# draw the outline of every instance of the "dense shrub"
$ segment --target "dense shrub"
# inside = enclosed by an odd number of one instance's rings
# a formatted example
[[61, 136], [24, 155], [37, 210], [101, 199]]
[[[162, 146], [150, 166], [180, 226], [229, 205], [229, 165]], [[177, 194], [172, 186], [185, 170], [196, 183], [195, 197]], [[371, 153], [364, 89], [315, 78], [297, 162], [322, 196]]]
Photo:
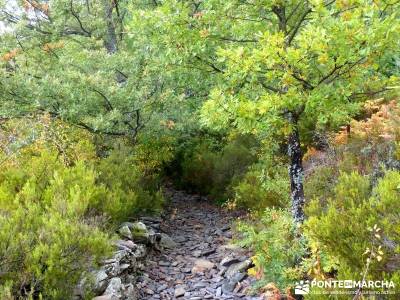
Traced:
[[[90, 134], [59, 122], [54, 122], [46, 116], [38, 120], [33, 120], [24, 124], [12, 121], [4, 124], [0, 135], [1, 139], [0, 206], [0, 299], [22, 298], [71, 299], [74, 287], [84, 273], [95, 267], [98, 262], [110, 254], [113, 225], [139, 213], [151, 213], [160, 211], [163, 200], [156, 178], [162, 162], [157, 162], [158, 156], [139, 155], [146, 148], [141, 148], [136, 152], [122, 142], [104, 146], [106, 157], [99, 158], [96, 154], [96, 146]], [[144, 157], [156, 161], [145, 170], [140, 167]]]
[[102, 202], [107, 194], [105, 187], [96, 184], [96, 172], [79, 161], [75, 166], [67, 167], [61, 162], [56, 153], [43, 150], [38, 155], [21, 165], [10, 166], [0, 175], [0, 256], [1, 260], [0, 269], [1, 276], [0, 281], [1, 286], [6, 282], [15, 297], [36, 297], [40, 295], [46, 299], [65, 299], [70, 298], [74, 287], [81, 275], [97, 262], [108, 254], [110, 250], [109, 235], [101, 230], [101, 216], [96, 218], [94, 212], [99, 210]]
[[334, 190], [341, 172], [350, 173], [355, 172], [361, 174], [370, 176], [371, 184], [376, 184], [377, 180], [385, 174], [385, 170], [400, 169], [400, 110], [395, 100], [388, 103], [382, 103], [379, 101], [372, 101], [367, 103], [365, 109], [366, 119], [359, 121], [354, 120], [340, 132], [332, 136], [329, 148], [324, 151], [319, 151], [313, 148], [309, 148], [305, 156], [305, 167], [306, 171], [305, 194], [307, 199], [311, 199], [318, 198], [322, 207], [326, 206], [326, 200], [330, 197], [334, 197]]
[[371, 116], [365, 120], [359, 121], [352, 121], [350, 127], [350, 132], [343, 130], [333, 138], [333, 145], [336, 147], [337, 159], [339, 161], [338, 168], [343, 171], [350, 172], [353, 170], [363, 174], [369, 174], [378, 173], [381, 168], [400, 168], [399, 156], [398, 156], [400, 137], [400, 108], [395, 100], [394, 100], [385, 105], [378, 102], [370, 102], [366, 107], [367, 112], [371, 113]]
[[236, 183], [233, 188], [234, 192], [234, 196], [233, 203], [235, 207], [250, 209], [256, 211], [261, 211], [268, 207], [287, 207], [289, 202], [289, 181], [287, 168], [278, 162], [270, 159], [263, 159], [251, 166], [241, 180]]
[[193, 148], [190, 152], [185, 152], [183, 160], [181, 163], [182, 172], [180, 180], [181, 185], [189, 190], [193, 191], [197, 191], [203, 194], [210, 194], [213, 188], [213, 183], [212, 179], [214, 174], [215, 164], [218, 155], [210, 149], [210, 145], [207, 143], [200, 143]]
[[139, 171], [142, 177], [142, 183], [151, 188], [153, 188], [160, 183], [160, 179], [166, 166], [171, 162], [174, 157], [176, 148], [176, 138], [172, 135], [155, 136], [150, 134], [148, 135], [143, 135], [133, 149], [133, 156], [135, 168]]
[[328, 198], [334, 194], [334, 187], [337, 181], [338, 174], [337, 176], [338, 171], [330, 166], [318, 166], [312, 171], [314, 172], [313, 176], [309, 176], [306, 181], [304, 188], [305, 195], [306, 199], [313, 199], [317, 197], [320, 199], [320, 202], [324, 202]]
[[256, 143], [252, 137], [248, 136], [236, 136], [220, 146], [210, 138], [202, 140], [190, 145], [189, 149], [185, 149], [180, 166], [181, 171], [179, 184], [183, 187], [196, 192], [209, 195], [218, 200], [227, 200], [232, 194], [232, 189], [233, 183], [237, 182], [244, 174], [249, 166], [256, 161]]
[[284, 289], [302, 276], [302, 272], [297, 269], [299, 263], [306, 252], [306, 242], [303, 237], [299, 237], [296, 232], [296, 228], [289, 211], [282, 209], [273, 209], [267, 208], [261, 215], [259, 214], [250, 222], [242, 222], [238, 224], [238, 229], [241, 234], [239, 244], [251, 248], [255, 254], [253, 258], [255, 265], [254, 269], [249, 270], [249, 274], [256, 275], [260, 280], [258, 285], [262, 285], [273, 281], [279, 288]]
[[[400, 210], [400, 171], [387, 171], [383, 178], [379, 179], [376, 185], [372, 185], [371, 176], [367, 176], [356, 173], [342, 173], [339, 177], [329, 198], [322, 201], [315, 197], [307, 206], [308, 219], [300, 230], [295, 228], [290, 212], [283, 209], [267, 209], [261, 213], [254, 214], [253, 218], [239, 223], [238, 229], [241, 234], [239, 244], [253, 249], [255, 255], [253, 259], [256, 265], [249, 273], [259, 279], [258, 287], [272, 282], [282, 290], [293, 287], [294, 283], [302, 278], [325, 280], [330, 278], [343, 279], [362, 280], [365, 271], [367, 280], [392, 280], [397, 288], [400, 284], [400, 263], [399, 259], [400, 225], [398, 214]], [[308, 295], [306, 299], [326, 299], [326, 294], [319, 295]], [[393, 296], [387, 299], [397, 299]], [[369, 268], [366, 273], [366, 264]], [[347, 299], [348, 294], [342, 298]], [[303, 231], [303, 235], [298, 234]]]
[[252, 136], [234, 135], [226, 141], [211, 136], [197, 141], [193, 140], [185, 144], [184, 151], [178, 155], [180, 162], [175, 165], [174, 176], [179, 178], [177, 185], [193, 192], [209, 195], [221, 203], [228, 201], [229, 207], [249, 209], [254, 211], [262, 210], [267, 207], [285, 207], [289, 200], [289, 181], [287, 169], [282, 162], [277, 159], [272, 159], [271, 155], [263, 154], [262, 147]]
[[153, 181], [149, 181], [137, 167], [137, 159], [131, 154], [129, 149], [124, 148], [112, 151], [108, 157], [101, 160], [96, 164], [96, 169], [99, 173], [98, 182], [104, 184], [108, 191], [107, 195], [108, 199], [104, 199], [102, 210], [107, 213], [115, 221], [125, 220], [139, 213], [156, 213], [161, 210], [163, 202], [163, 198], [158, 186]]
[[318, 244], [321, 251], [339, 262], [337, 269], [337, 278], [346, 279], [361, 280], [369, 255], [374, 252], [367, 274], [367, 279], [375, 280], [390, 279], [394, 281], [396, 286], [400, 286], [400, 263], [399, 259], [400, 251], [400, 222], [398, 215], [400, 208], [400, 172], [388, 171], [384, 177], [380, 179], [377, 184], [371, 191], [370, 178], [356, 173], [347, 174], [343, 173], [340, 177], [335, 189], [335, 196], [329, 199], [326, 207], [321, 207], [318, 200], [314, 200], [309, 204], [307, 212], [309, 217], [305, 225], [307, 237]]
[[[324, 153], [325, 158], [320, 160], [306, 178], [306, 194], [309, 200], [306, 210], [308, 218], [305, 224], [305, 231], [310, 243], [312, 254], [308, 260], [310, 276], [326, 278], [334, 276], [338, 278], [360, 280], [367, 264], [367, 260], [373, 254], [368, 270], [367, 279], [377, 280], [390, 279], [399, 287], [399, 256], [400, 230], [398, 218], [400, 191], [400, 161], [398, 156], [400, 136], [400, 111], [396, 102], [392, 101], [387, 104], [372, 102], [368, 103], [366, 113], [369, 117], [361, 121], [352, 121], [349, 128], [343, 130], [332, 139], [330, 150]], [[379, 230], [377, 235], [375, 229]]]

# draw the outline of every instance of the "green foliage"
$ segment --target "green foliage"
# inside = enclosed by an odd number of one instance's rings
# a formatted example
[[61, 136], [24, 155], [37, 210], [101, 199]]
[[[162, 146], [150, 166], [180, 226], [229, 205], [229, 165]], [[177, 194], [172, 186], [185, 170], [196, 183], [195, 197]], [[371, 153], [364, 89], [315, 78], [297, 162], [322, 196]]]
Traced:
[[[159, 169], [153, 167], [151, 177], [147, 177], [140, 168], [140, 156], [132, 154], [132, 148], [121, 144], [106, 157], [99, 159], [96, 155], [92, 136], [83, 131], [59, 122], [54, 122], [45, 118], [26, 123], [13, 121], [5, 123], [0, 133], [3, 141], [12, 141], [2, 144], [1, 155], [2, 169], [0, 173], [0, 257], [2, 261], [0, 265], [0, 295], [5, 299], [9, 297], [56, 299], [70, 299], [74, 288], [80, 278], [100, 261], [110, 255], [112, 246], [110, 230], [114, 225], [140, 213], [152, 213], [160, 211], [164, 199], [154, 178]], [[15, 128], [19, 129], [18, 134], [14, 136]]]
[[163, 172], [165, 167], [172, 161], [176, 152], [176, 140], [173, 134], [160, 134], [163, 136], [159, 137], [154, 135], [142, 135], [139, 140], [138, 144], [135, 146], [133, 155], [134, 165], [143, 176], [142, 184], [151, 188], [155, 188], [155, 184], [158, 186], [160, 182], [160, 176]]
[[39, 294], [46, 299], [65, 299], [71, 297], [73, 289], [83, 273], [111, 252], [110, 236], [100, 229], [102, 218], [94, 218], [94, 211], [98, 209], [106, 194], [106, 189], [102, 186], [96, 184], [96, 174], [92, 168], [86, 166], [81, 162], [71, 167], [66, 167], [57, 157], [56, 153], [43, 150], [39, 156], [31, 157], [30, 163], [8, 167], [1, 175], [0, 186], [1, 203], [0, 208], [0, 255], [2, 259], [1, 270], [2, 276], [1, 283], [9, 282], [12, 287], [13, 295], [19, 297], [37, 297]]
[[297, 267], [301, 259], [305, 255], [307, 244], [303, 237], [299, 237], [296, 233], [296, 228], [290, 213], [283, 209], [274, 209], [268, 208], [257, 216], [252, 223], [238, 223], [238, 229], [241, 234], [240, 245], [250, 247], [256, 255], [252, 258], [255, 262], [255, 273], [261, 275], [262, 279], [257, 285], [261, 285], [271, 282], [276, 283], [280, 289], [284, 289], [302, 276], [301, 272]]
[[[393, 280], [398, 287], [399, 282], [398, 263], [399, 247], [399, 224], [397, 215], [399, 194], [398, 189], [400, 182], [398, 149], [399, 113], [397, 102], [393, 100], [382, 104], [380, 100], [368, 102], [365, 109], [366, 119], [358, 121], [353, 120], [350, 124], [350, 132], [343, 130], [334, 136], [330, 150], [323, 153], [314, 150], [308, 157], [317, 161], [306, 180], [306, 194], [311, 201], [307, 204], [306, 212], [308, 216], [304, 229], [310, 243], [311, 255], [304, 263], [304, 268], [312, 278], [325, 278], [334, 276], [339, 279], [361, 280], [369, 258], [370, 262], [366, 278], [373, 280]], [[312, 299], [324, 299], [315, 295]], [[307, 162], [308, 168], [313, 164]]]
[[[376, 63], [386, 53], [392, 51], [389, 39], [398, 44], [398, 35], [393, 29], [399, 26], [396, 8], [381, 15], [384, 4], [370, 5], [368, 1], [358, 1], [358, 5], [341, 13], [350, 4], [332, 2], [328, 4], [320, 1], [315, 1], [297, 6], [297, 1], [287, 2], [271, 1], [267, 9], [262, 2], [250, 6], [213, 0], [209, 5], [214, 9], [206, 12], [202, 19], [218, 18], [218, 25], [224, 22], [241, 25], [244, 31], [243, 36], [254, 41], [246, 43], [222, 45], [216, 53], [222, 66], [224, 80], [213, 91], [203, 108], [203, 121], [215, 128], [225, 128], [233, 125], [243, 132], [258, 132], [276, 137], [285, 136], [295, 124], [291, 124], [289, 112], [298, 117], [299, 127], [303, 129], [314, 123], [314, 128], [332, 128], [345, 122], [360, 109], [358, 101], [366, 99], [361, 97], [365, 89], [375, 89], [388, 83], [387, 78], [380, 73]], [[246, 20], [250, 19], [257, 23], [257, 18], [269, 20], [262, 26], [246, 27]], [[212, 24], [210, 30], [210, 37], [218, 34], [218, 28]], [[230, 16], [241, 16], [237, 20], [223, 15], [228, 11]], [[235, 37], [241, 35], [234, 31], [237, 27], [233, 27], [231, 34]], [[300, 133], [305, 137], [310, 133], [305, 130]]]
[[184, 154], [183, 160], [181, 164], [182, 171], [182, 175], [181, 184], [190, 190], [197, 191], [201, 192], [202, 194], [206, 194], [210, 193], [213, 187], [213, 181], [209, 179], [211, 179], [214, 173], [215, 163], [217, 159], [217, 154], [210, 149], [210, 145], [206, 142], [201, 142], [192, 149]]
[[[352, 174], [342, 174], [338, 183], [335, 188], [334, 192], [335, 198], [328, 200], [328, 206], [321, 209], [320, 203], [314, 199], [308, 206], [308, 214], [310, 217], [307, 222], [308, 226], [312, 227], [312, 235], [316, 234], [316, 239], [325, 243], [330, 243], [329, 248], [335, 248], [335, 251], [341, 251], [341, 257], [346, 257], [349, 261], [358, 262], [359, 270], [363, 264], [359, 261], [369, 242], [367, 227], [374, 225], [376, 220], [367, 221], [368, 217], [373, 217], [366, 215], [367, 210], [364, 206], [370, 192], [369, 179], [352, 172]], [[339, 239], [345, 247], [337, 247]], [[364, 242], [361, 244], [356, 242], [358, 238]], [[325, 240], [329, 233], [330, 239]], [[321, 219], [317, 218], [321, 215]]]
[[274, 162], [269, 159], [262, 159], [250, 167], [248, 171], [238, 183], [233, 187], [234, 193], [234, 206], [241, 208], [247, 208], [252, 210], [261, 211], [268, 207], [280, 207], [284, 208], [288, 206], [289, 202], [289, 189], [287, 168], [278, 162]]
[[[168, 89], [168, 82], [157, 56], [157, 52], [149, 47], [150, 41], [144, 43], [133, 37], [127, 25], [130, 15], [128, 1], [119, 1], [117, 5], [107, 1], [90, 1], [86, 2], [61, 0], [40, 1], [16, 1], [11, 5], [0, 3], [0, 19], [12, 28], [12, 32], [0, 33], [0, 70], [1, 84], [0, 97], [2, 103], [0, 113], [1, 117], [24, 116], [28, 114], [46, 111], [57, 117], [93, 132], [118, 137], [124, 137], [134, 140], [140, 131], [156, 131], [161, 129], [160, 121], [183, 116], [174, 104], [176, 99]], [[136, 2], [132, 9], [146, 7], [141, 3]], [[186, 108], [186, 103], [182, 101], [179, 107]], [[152, 126], [143, 127], [148, 124]]]
[[323, 151], [318, 151], [311, 147], [306, 154], [305, 165], [308, 173], [306, 178], [305, 193], [308, 199], [318, 198], [322, 206], [327, 198], [334, 196], [334, 189], [341, 171], [348, 173], [355, 172], [370, 176], [373, 183], [376, 183], [377, 179], [385, 174], [385, 170], [399, 168], [400, 165], [399, 156], [397, 157], [400, 125], [400, 112], [396, 100], [382, 103], [383, 98], [376, 101], [369, 101], [364, 108], [364, 113], [368, 118], [359, 121], [353, 120], [350, 124], [350, 132], [345, 129], [334, 135], [330, 140], [329, 150]]
[[[397, 214], [400, 208], [398, 200], [399, 196], [400, 172], [389, 171], [378, 182], [376, 186], [371, 190], [369, 178], [355, 173], [341, 175], [335, 189], [334, 197], [329, 199], [326, 206], [321, 208], [318, 200], [312, 200], [307, 210], [309, 217], [305, 224], [306, 236], [319, 246], [320, 250], [339, 263], [337, 270], [339, 279], [345, 279], [362, 280], [361, 275], [364, 271], [367, 259], [373, 248], [376, 252], [383, 251], [374, 255], [366, 277], [371, 280], [380, 280], [384, 279], [394, 280], [396, 286], [400, 285], [398, 266], [399, 245], [400, 241], [399, 231], [400, 225]], [[374, 232], [371, 228], [375, 228]]]
[[317, 196], [321, 201], [325, 200], [328, 196], [333, 196], [334, 192], [334, 187], [336, 183], [337, 177], [337, 171], [331, 166], [318, 166], [313, 172], [306, 180], [305, 189], [305, 193], [306, 199], [315, 199]]
[[262, 147], [252, 135], [244, 136], [239, 135], [222, 141], [215, 137], [209, 136], [186, 143], [181, 154], [177, 156], [180, 161], [174, 168], [174, 176], [179, 178], [178, 184], [182, 187], [197, 192], [210, 195], [221, 202], [229, 201], [228, 206], [232, 208], [243, 208], [258, 211], [263, 210], [267, 207], [287, 207], [289, 196], [288, 174], [287, 170], [279, 159], [273, 159], [270, 155], [262, 154]]
[[[125, 220], [137, 214], [148, 214], [160, 212], [163, 204], [163, 198], [157, 184], [153, 181], [148, 180], [140, 171], [137, 165], [137, 161], [133, 155], [129, 153], [129, 149], [123, 149], [112, 151], [108, 157], [101, 160], [96, 165], [96, 169], [99, 173], [98, 182], [104, 185], [107, 189], [107, 198], [102, 201], [102, 206], [101, 210], [107, 213], [115, 222]], [[147, 185], [144, 184], [146, 181]]]
[[[150, 49], [156, 52], [164, 73], [171, 79], [175, 80], [172, 89], [178, 99], [191, 99], [194, 107], [201, 101], [200, 124], [221, 133], [235, 131], [241, 134], [252, 134], [261, 140], [267, 140], [269, 147], [285, 146], [294, 130], [300, 135], [290, 142], [302, 147], [311, 146], [316, 132], [338, 128], [360, 112], [363, 103], [373, 94], [392, 95], [388, 88], [398, 87], [397, 69], [391, 63], [399, 44], [399, 2], [388, 6], [383, 0], [372, 3], [368, 0], [352, 1], [256, 1], [252, 2], [209, 0], [200, 2], [167, 0], [152, 8], [136, 9], [132, 6], [133, 16], [129, 28], [136, 32], [133, 36], [145, 44], [150, 41]], [[298, 181], [297, 185], [292, 184], [290, 188], [298, 190], [291, 194], [298, 220], [302, 219], [302, 175], [300, 170], [297, 178], [292, 178], [291, 182]], [[207, 162], [207, 170], [203, 174], [194, 168], [201, 178], [201, 186], [205, 186], [207, 176], [211, 174], [212, 164]], [[291, 166], [301, 170], [301, 158], [297, 166]], [[203, 155], [208, 161], [214, 158]], [[286, 152], [295, 155], [298, 151]]]
[[257, 147], [253, 138], [249, 136], [239, 136], [221, 145], [214, 145], [211, 139], [204, 139], [195, 144], [190, 148], [185, 150], [181, 164], [181, 184], [185, 187], [204, 194], [208, 194], [220, 201], [225, 200], [232, 194], [232, 186], [241, 179], [247, 169], [256, 159], [256, 153]]
[[13, 296], [12, 295], [12, 284], [13, 283], [9, 282], [4, 283], [6, 284], [0, 285], [0, 298], [6, 300], [14, 300]]

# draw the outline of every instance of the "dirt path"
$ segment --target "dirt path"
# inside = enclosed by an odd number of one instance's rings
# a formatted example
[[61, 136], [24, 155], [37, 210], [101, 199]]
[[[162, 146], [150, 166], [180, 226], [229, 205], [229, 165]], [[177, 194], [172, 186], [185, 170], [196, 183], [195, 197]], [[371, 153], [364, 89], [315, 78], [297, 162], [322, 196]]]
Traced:
[[159, 299], [188, 299], [192, 300], [213, 299], [260, 299], [256, 297], [251, 297], [245, 294], [251, 283], [251, 279], [246, 277], [246, 270], [251, 262], [249, 253], [237, 247], [230, 245], [232, 234], [230, 228], [231, 222], [239, 216], [225, 212], [219, 208], [207, 202], [203, 197], [192, 195], [170, 189], [165, 192], [171, 203], [160, 223], [149, 221], [147, 225], [159, 227], [157, 229], [169, 235], [178, 244], [174, 248], [150, 255], [146, 271], [139, 279], [140, 299], [148, 300]]

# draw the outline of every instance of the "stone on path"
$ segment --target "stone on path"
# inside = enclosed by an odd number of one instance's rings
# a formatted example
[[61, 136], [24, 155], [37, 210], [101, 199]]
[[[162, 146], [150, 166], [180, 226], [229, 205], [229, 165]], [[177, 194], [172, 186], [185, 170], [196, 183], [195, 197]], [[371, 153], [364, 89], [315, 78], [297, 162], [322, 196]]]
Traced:
[[225, 274], [227, 278], [231, 278], [232, 277], [237, 273], [243, 272], [248, 270], [252, 265], [253, 264], [251, 259], [248, 259], [242, 262], [231, 265], [227, 270]]
[[122, 237], [130, 239], [132, 239], [132, 234], [128, 226], [124, 225], [125, 226], [120, 227], [118, 231], [121, 236]]
[[159, 245], [164, 248], [172, 249], [176, 247], [177, 247], [177, 243], [170, 237], [166, 234], [165, 233], [161, 233], [161, 240], [159, 241]]
[[115, 242], [115, 244], [120, 250], [131, 249], [131, 250], [136, 248], [137, 246], [133, 241], [129, 240], [119, 240]]
[[201, 253], [201, 256], [208, 256], [215, 253], [216, 251], [216, 249], [208, 249], [210, 250], [206, 250]]
[[184, 288], [182, 287], [178, 287], [180, 288], [175, 289], [174, 294], [176, 298], [184, 296], [186, 292]]
[[232, 292], [233, 292], [234, 289], [237, 283], [235, 282], [229, 281], [231, 280], [226, 279], [223, 284], [222, 287], [222, 291], [224, 294], [228, 294]]
[[107, 278], [108, 280], [108, 276], [105, 270], [101, 269], [95, 274], [95, 278], [94, 289], [97, 294], [100, 294], [104, 292], [107, 287], [108, 283]]
[[226, 267], [228, 267], [232, 265], [233, 264], [240, 262], [240, 259], [233, 255], [229, 255], [225, 257], [224, 257], [221, 262], [220, 265]]
[[146, 288], [145, 287], [144, 292], [149, 295], [154, 295], [154, 291], [148, 288]]
[[216, 297], [220, 297], [222, 294], [222, 287], [218, 287], [216, 291]]
[[145, 224], [141, 222], [135, 222], [134, 224], [133, 222], [130, 228], [132, 235], [133, 240], [138, 241], [146, 241], [149, 239], [150, 233]]
[[212, 269], [214, 268], [215, 264], [208, 260], [202, 259], [198, 259], [194, 262], [194, 266], [192, 269], [192, 273], [197, 273], [201, 272], [201, 273], [207, 270]]
[[197, 250], [193, 251], [192, 255], [195, 257], [200, 257], [202, 253], [202, 251], [200, 250]]
[[117, 277], [115, 277], [111, 279], [104, 293], [104, 295], [112, 295], [120, 298], [123, 287], [121, 279]]
[[119, 297], [115, 295], [101, 295], [103, 296], [98, 296], [92, 299], [93, 300], [119, 300]]

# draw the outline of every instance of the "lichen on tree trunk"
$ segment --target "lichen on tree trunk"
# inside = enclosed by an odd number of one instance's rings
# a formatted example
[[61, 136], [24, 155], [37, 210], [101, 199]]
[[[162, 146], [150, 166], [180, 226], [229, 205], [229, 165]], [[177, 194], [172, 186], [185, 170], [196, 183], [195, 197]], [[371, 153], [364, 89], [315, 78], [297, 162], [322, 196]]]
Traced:
[[305, 202], [303, 185], [304, 175], [302, 160], [303, 156], [300, 143], [300, 138], [298, 130], [296, 125], [292, 132], [289, 136], [288, 141], [288, 154], [290, 159], [289, 172], [291, 192], [292, 212], [295, 223], [299, 224], [303, 222], [305, 217], [304, 212], [304, 204]]

